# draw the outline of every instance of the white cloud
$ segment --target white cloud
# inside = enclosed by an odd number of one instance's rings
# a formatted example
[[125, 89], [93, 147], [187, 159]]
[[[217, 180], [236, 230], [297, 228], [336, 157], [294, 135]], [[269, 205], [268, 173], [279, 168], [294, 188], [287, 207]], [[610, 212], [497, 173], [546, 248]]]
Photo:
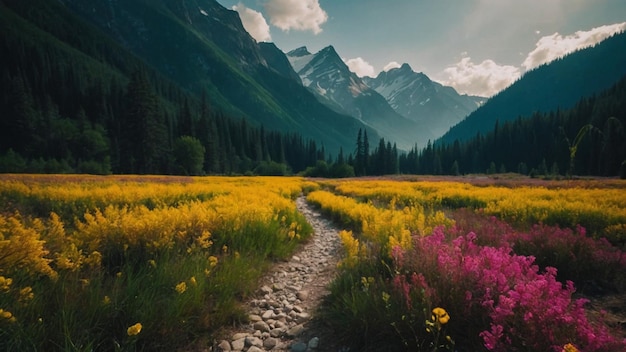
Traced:
[[362, 77], [367, 76], [371, 77], [375, 77], [375, 71], [373, 66], [369, 63], [360, 57], [347, 60], [344, 59], [344, 61], [351, 71], [355, 73], [357, 76]]
[[575, 51], [595, 44], [618, 32], [626, 30], [626, 22], [616, 24], [597, 27], [587, 31], [578, 31], [571, 35], [565, 36], [560, 35], [558, 32], [551, 35], [540, 38], [536, 44], [536, 48], [528, 54], [522, 65], [526, 70], [529, 70]]
[[383, 71], [386, 72], [392, 69], [396, 68], [400, 68], [401, 66], [398, 62], [394, 61], [392, 61], [390, 62], [384, 66]]
[[231, 8], [238, 12], [241, 19], [243, 25], [247, 32], [258, 42], [266, 42], [271, 41], [270, 28], [262, 14], [259, 12], [248, 8], [240, 2], [236, 5]]
[[447, 77], [441, 83], [455, 88], [458, 92], [473, 95], [477, 95], [486, 97], [490, 97], [507, 87], [520, 77], [521, 74], [519, 68], [508, 65], [499, 65], [492, 60], [485, 60], [478, 64], [473, 63], [470, 57], [464, 57], [456, 64], [445, 69], [444, 73]]
[[327, 13], [321, 8], [318, 0], [268, 0], [264, 6], [270, 19], [271, 24], [287, 32], [292, 29], [297, 30], [304, 31], [311, 30], [315, 35], [322, 31], [321, 25], [327, 21], [328, 17]]

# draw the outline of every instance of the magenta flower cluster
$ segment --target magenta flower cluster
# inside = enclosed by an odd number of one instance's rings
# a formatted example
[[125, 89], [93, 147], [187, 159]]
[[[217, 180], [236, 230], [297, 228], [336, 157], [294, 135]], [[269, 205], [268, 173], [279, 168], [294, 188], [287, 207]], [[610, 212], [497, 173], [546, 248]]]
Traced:
[[557, 269], [551, 266], [540, 270], [533, 256], [518, 255], [513, 252], [512, 246], [503, 240], [497, 246], [476, 244], [480, 241], [480, 234], [471, 232], [458, 237], [458, 228], [446, 231], [443, 227], [437, 227], [429, 237], [415, 237], [414, 248], [408, 253], [403, 253], [400, 248], [394, 248], [392, 254], [396, 274], [392, 280], [393, 286], [408, 309], [422, 309], [429, 306], [443, 306], [455, 318], [450, 327], [460, 335], [472, 334], [468, 329], [478, 329], [474, 333], [488, 351], [539, 350], [561, 351], [564, 345], [571, 343], [582, 351], [597, 351], [626, 350], [626, 342], [614, 337], [606, 326], [589, 320], [585, 311], [586, 300], [572, 298], [575, 288], [571, 281], [561, 283], [556, 279]]

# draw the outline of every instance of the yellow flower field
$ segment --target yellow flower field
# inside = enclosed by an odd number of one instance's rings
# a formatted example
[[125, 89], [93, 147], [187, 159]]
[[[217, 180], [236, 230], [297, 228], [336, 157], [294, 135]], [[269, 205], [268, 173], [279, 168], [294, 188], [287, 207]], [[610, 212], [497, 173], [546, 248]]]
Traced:
[[[214, 329], [236, 316], [235, 297], [248, 294], [266, 261], [287, 256], [299, 242], [310, 235], [311, 229], [295, 206], [295, 198], [307, 187], [317, 187], [301, 178], [243, 177], [204, 177], [190, 178], [151, 176], [114, 176], [102, 177], [71, 175], [2, 175], [0, 179], [0, 273], [1, 280], [0, 308], [11, 315], [6, 321], [16, 322], [10, 330], [2, 330], [14, 334], [13, 340], [37, 338], [40, 349], [47, 349], [49, 344], [77, 343], [73, 339], [94, 339], [93, 344], [107, 336], [83, 336], [81, 324], [72, 318], [82, 316], [94, 331], [110, 330], [120, 341], [134, 337], [131, 342], [146, 347], [177, 331]], [[40, 321], [66, 330], [63, 334], [42, 327]], [[154, 306], [155, 301], [170, 302], [164, 313]], [[78, 302], [95, 302], [79, 308]], [[189, 320], [189, 327], [176, 323]], [[42, 335], [38, 337], [30, 329], [35, 329]], [[199, 320], [194, 326], [191, 317]]]
[[372, 202], [386, 204], [393, 200], [400, 205], [421, 206], [432, 209], [469, 207], [482, 210], [488, 214], [494, 215], [516, 224], [525, 224], [542, 223], [573, 227], [579, 224], [585, 226], [593, 236], [610, 236], [626, 240], [624, 225], [626, 221], [626, 182], [619, 180], [611, 180], [605, 184], [601, 182], [579, 181], [567, 181], [560, 184], [523, 184], [507, 183], [503, 185], [450, 181], [430, 181], [362, 180], [357, 179], [348, 181], [338, 180], [329, 180], [321, 183], [338, 194]]
[[[398, 251], [412, 251], [415, 238], [427, 238], [438, 228], [452, 229], [456, 223], [456, 209], [467, 208], [479, 216], [492, 215], [522, 230], [540, 222], [576, 230], [580, 224], [593, 237], [605, 237], [618, 246], [626, 244], [626, 183], [614, 180], [609, 183], [586, 181], [543, 184], [506, 182], [499, 184], [469, 180], [403, 180], [377, 179], [309, 180], [299, 177], [179, 177], [155, 176], [18, 175], [0, 175], [0, 350], [19, 350], [34, 347], [39, 350], [94, 349], [176, 349], [190, 342], [189, 337], [209, 334], [240, 318], [239, 302], [251, 293], [257, 280], [271, 261], [289, 257], [298, 243], [308, 238], [313, 230], [295, 207], [295, 199], [302, 194], [345, 229], [339, 234], [346, 250], [342, 261], [344, 270], [361, 270], [362, 260], [383, 256], [385, 263], [398, 259]], [[356, 272], [354, 278], [368, 277], [370, 290], [381, 283], [372, 281], [378, 272]], [[442, 326], [454, 325], [447, 315], [438, 314], [435, 320]], [[391, 304], [394, 296], [383, 290], [384, 304]]]

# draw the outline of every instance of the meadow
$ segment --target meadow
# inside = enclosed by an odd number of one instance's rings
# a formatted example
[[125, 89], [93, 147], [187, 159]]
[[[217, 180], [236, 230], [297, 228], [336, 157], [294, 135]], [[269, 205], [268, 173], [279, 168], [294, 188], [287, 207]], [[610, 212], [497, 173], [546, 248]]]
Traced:
[[296, 211], [294, 200], [308, 184], [301, 178], [237, 178], [215, 177], [191, 178], [149, 176], [121, 176], [101, 177], [61, 175], [45, 176], [3, 175], [0, 179], [0, 306], [0, 351], [90, 351], [175, 350], [203, 337], [207, 338], [221, 327], [244, 319], [240, 303], [256, 289], [256, 282], [272, 261], [286, 258], [300, 242], [307, 239], [312, 231], [302, 215]]
[[472, 179], [382, 179], [310, 180], [298, 177], [210, 177], [27, 175], [0, 175], [0, 350], [127, 351], [175, 350], [210, 340], [221, 327], [246, 320], [241, 305], [256, 289], [258, 280], [274, 261], [288, 258], [302, 241], [306, 241], [313, 231], [295, 207], [295, 199], [302, 194], [343, 228], [340, 234], [345, 250], [336, 279], [317, 317], [333, 327], [340, 342], [358, 351], [395, 350], [432, 351], [601, 351], [626, 349], [623, 327], [611, 323], [604, 312], [590, 309], [586, 297], [626, 293], [626, 182], [615, 180], [576, 180], [560, 181]]
[[626, 348], [623, 324], [609, 320], [607, 312], [588, 309], [588, 297], [625, 292], [626, 286], [626, 255], [624, 251], [626, 215], [626, 183], [614, 180], [550, 182], [524, 179], [508, 180], [462, 178], [409, 180], [405, 179], [364, 179], [319, 181], [321, 188], [308, 194], [308, 199], [346, 228], [341, 234], [346, 256], [320, 314], [354, 350], [365, 351], [401, 350], [424, 351], [618, 351]]

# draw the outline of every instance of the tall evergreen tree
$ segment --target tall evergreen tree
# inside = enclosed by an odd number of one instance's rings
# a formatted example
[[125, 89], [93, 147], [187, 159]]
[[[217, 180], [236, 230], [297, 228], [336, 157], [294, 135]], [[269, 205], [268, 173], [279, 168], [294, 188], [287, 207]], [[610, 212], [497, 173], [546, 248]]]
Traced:
[[162, 173], [166, 171], [167, 156], [170, 148], [167, 144], [167, 131], [164, 123], [159, 101], [144, 71], [135, 71], [132, 76], [127, 88], [125, 118], [122, 157], [121, 164], [124, 172], [145, 174], [150, 173]]
[[362, 133], [362, 129], [358, 130], [356, 145], [354, 165], [355, 172], [356, 176], [361, 176], [365, 175], [365, 151]]

